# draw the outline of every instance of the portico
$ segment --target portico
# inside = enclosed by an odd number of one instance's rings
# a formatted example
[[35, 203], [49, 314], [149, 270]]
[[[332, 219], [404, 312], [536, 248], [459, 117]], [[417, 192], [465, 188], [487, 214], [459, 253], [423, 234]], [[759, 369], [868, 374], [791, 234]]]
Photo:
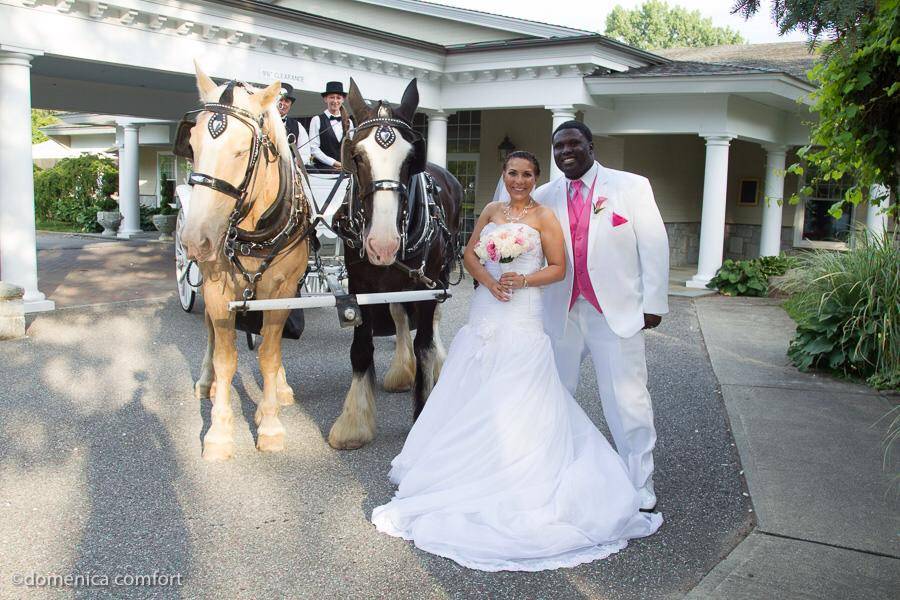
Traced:
[[[581, 118], [594, 132], [598, 161], [649, 177], [668, 230], [674, 266], [697, 265], [688, 285], [704, 287], [727, 256], [775, 255], [794, 239], [806, 244], [810, 237], [803, 211], [819, 210], [829, 198], [813, 198], [809, 208], [782, 205], [801, 183], [783, 171], [795, 158], [792, 150], [807, 143], [805, 98], [812, 88], [799, 74], [773, 67], [669, 59], [588, 32], [419, 3], [398, 22], [396, 12], [374, 21], [372, 3], [361, 3], [357, 17], [350, 1], [338, 20], [304, 4], [286, 1], [265, 5], [237, 0], [145, 3], [129, 0], [106, 3], [52, 3], [46, 0], [0, 0], [0, 52], [4, 135], [0, 141], [0, 278], [26, 287], [29, 311], [48, 307], [37, 283], [29, 135], [24, 123], [31, 107], [115, 115], [120, 164], [120, 207], [124, 217], [119, 236], [127, 237], [139, 229], [139, 209], [147, 168], [138, 150], [146, 144], [171, 145], [172, 123], [197, 104], [192, 62], [194, 58], [215, 77], [267, 83], [278, 78], [295, 86], [294, 115], [311, 115], [321, 109], [319, 93], [326, 81], [355, 79], [373, 98], [396, 102], [409, 79], [417, 78], [429, 161], [450, 167], [465, 183], [468, 224], [493, 194], [499, 174], [502, 140], [536, 153], [544, 167], [543, 180], [558, 176], [550, 148], [552, 130], [566, 119]], [[884, 228], [884, 219], [872, 208], [868, 221], [873, 229]], [[863, 210], [852, 218], [866, 220]]]

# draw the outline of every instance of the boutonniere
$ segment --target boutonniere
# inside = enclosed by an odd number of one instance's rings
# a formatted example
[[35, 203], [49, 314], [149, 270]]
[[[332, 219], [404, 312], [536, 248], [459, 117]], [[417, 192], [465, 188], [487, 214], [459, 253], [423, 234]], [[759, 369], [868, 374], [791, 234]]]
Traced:
[[607, 201], [607, 197], [599, 196], [593, 206], [593, 214], [599, 214], [605, 207]]

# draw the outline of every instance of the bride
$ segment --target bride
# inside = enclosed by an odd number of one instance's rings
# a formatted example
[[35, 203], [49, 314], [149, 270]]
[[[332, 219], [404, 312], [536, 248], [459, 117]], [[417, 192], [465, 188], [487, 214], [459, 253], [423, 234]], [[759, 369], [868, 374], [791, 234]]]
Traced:
[[[465, 250], [465, 267], [480, 284], [471, 303], [469, 319], [453, 341], [440, 378], [398, 456], [392, 462], [389, 478], [399, 487], [392, 501], [373, 510], [372, 521], [381, 532], [413, 541], [419, 549], [451, 559], [464, 566], [485, 571], [532, 571], [569, 567], [609, 556], [625, 547], [629, 539], [652, 535], [662, 524], [661, 514], [639, 512], [639, 499], [621, 459], [560, 382], [549, 339], [542, 330], [541, 287], [563, 279], [565, 271], [564, 237], [552, 210], [537, 204], [530, 196], [540, 172], [538, 162], [530, 152], [512, 152], [503, 165], [503, 178], [510, 202], [493, 202], [484, 208]], [[484, 246], [499, 238], [514, 239], [527, 249], [510, 263], [495, 262], [498, 243], [489, 253]], [[487, 255], [484, 266], [478, 257]]]

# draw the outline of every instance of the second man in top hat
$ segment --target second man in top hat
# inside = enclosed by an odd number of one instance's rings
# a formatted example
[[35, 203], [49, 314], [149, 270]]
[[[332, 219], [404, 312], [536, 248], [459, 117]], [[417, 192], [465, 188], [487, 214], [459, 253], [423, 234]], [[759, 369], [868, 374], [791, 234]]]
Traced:
[[317, 115], [313, 116], [310, 122], [309, 132], [311, 152], [314, 166], [324, 170], [339, 170], [343, 167], [340, 162], [340, 150], [343, 134], [340, 109], [347, 95], [343, 88], [342, 82], [333, 81], [326, 84], [326, 89], [321, 94], [325, 104], [325, 110]]
[[293, 95], [293, 88], [290, 84], [282, 83], [281, 89], [277, 105], [278, 110], [286, 129], [289, 143], [298, 149], [299, 154], [298, 159], [305, 164], [309, 162], [311, 154], [309, 141], [309, 137], [306, 130], [297, 118], [287, 116], [296, 99]]

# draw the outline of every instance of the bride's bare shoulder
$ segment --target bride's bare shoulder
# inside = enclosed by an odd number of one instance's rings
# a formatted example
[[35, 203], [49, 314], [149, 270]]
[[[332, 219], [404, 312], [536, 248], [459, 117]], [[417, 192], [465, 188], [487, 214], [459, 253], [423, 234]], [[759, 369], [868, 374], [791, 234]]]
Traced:
[[481, 213], [490, 216], [494, 215], [502, 203], [498, 201], [489, 202], [483, 209]]

